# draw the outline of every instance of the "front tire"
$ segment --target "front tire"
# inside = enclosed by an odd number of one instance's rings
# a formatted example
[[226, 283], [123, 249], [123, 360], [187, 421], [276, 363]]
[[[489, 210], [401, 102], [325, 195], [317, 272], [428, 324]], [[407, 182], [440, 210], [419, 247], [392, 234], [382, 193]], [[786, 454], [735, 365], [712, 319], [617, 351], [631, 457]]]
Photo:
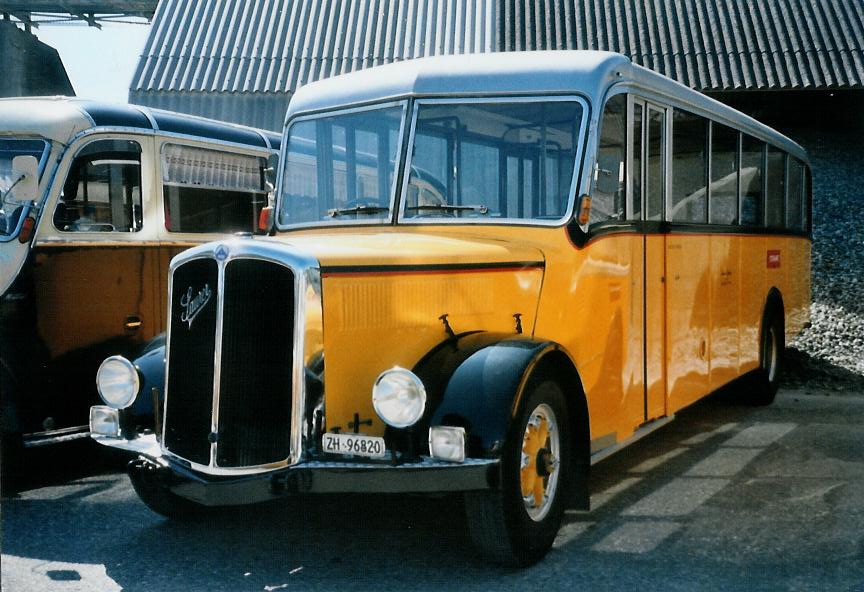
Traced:
[[209, 515], [213, 509], [174, 494], [161, 480], [155, 467], [139, 457], [128, 464], [128, 473], [134, 490], [144, 504], [151, 510], [169, 519], [181, 521], [199, 520]]
[[562, 390], [556, 382], [547, 380], [536, 384], [526, 392], [508, 437], [502, 457], [502, 480], [500, 488], [493, 491], [465, 493], [465, 506], [469, 532], [476, 547], [487, 559], [500, 564], [522, 567], [535, 563], [544, 556], [552, 545], [561, 523], [572, 474], [572, 452], [568, 411]]

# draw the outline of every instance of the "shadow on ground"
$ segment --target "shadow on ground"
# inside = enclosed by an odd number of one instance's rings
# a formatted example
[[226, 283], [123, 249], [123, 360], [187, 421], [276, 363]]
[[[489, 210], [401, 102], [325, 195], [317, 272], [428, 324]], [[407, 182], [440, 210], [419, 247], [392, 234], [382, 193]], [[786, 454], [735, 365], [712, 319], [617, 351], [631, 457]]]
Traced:
[[816, 357], [797, 349], [791, 347], [786, 349], [782, 379], [784, 386], [792, 388], [804, 388], [808, 387], [841, 391], [849, 391], [864, 392], [864, 376]]

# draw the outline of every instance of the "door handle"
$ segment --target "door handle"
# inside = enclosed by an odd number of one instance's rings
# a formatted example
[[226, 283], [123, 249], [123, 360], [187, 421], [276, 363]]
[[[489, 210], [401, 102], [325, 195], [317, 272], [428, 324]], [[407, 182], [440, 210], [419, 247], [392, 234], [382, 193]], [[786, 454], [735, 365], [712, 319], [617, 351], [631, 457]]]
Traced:
[[139, 330], [142, 326], [143, 322], [139, 316], [135, 315], [131, 315], [126, 317], [124, 324], [124, 327], [127, 332], [135, 332]]

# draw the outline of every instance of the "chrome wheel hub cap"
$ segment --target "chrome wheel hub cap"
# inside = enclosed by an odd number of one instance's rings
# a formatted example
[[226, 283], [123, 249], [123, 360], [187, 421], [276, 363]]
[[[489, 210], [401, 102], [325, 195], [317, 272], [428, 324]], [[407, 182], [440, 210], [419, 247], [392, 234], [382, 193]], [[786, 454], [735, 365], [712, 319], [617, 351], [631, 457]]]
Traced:
[[520, 481], [521, 495], [526, 512], [531, 519], [540, 522], [548, 514], [556, 494], [559, 476], [560, 432], [554, 413], [548, 405], [540, 404], [531, 412], [523, 437], [520, 468]]

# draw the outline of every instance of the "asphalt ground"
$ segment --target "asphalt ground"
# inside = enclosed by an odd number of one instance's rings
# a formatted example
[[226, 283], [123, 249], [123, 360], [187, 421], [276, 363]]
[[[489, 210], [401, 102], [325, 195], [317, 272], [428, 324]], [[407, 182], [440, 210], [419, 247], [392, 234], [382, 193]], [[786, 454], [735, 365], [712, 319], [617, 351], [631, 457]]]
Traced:
[[155, 515], [138, 501], [117, 459], [98, 454], [89, 446], [44, 457], [25, 491], [0, 503], [3, 591], [186, 590], [228, 591], [321, 590], [688, 590], [864, 590], [864, 393], [838, 393], [811, 389], [783, 390], [772, 407], [754, 408], [737, 405], [726, 396], [714, 396], [679, 414], [673, 423], [592, 469], [592, 512], [568, 511], [554, 548], [540, 564], [521, 571], [487, 565], [475, 555], [466, 536], [459, 497], [355, 496], [308, 497], [226, 511], [203, 523], [173, 523]]

